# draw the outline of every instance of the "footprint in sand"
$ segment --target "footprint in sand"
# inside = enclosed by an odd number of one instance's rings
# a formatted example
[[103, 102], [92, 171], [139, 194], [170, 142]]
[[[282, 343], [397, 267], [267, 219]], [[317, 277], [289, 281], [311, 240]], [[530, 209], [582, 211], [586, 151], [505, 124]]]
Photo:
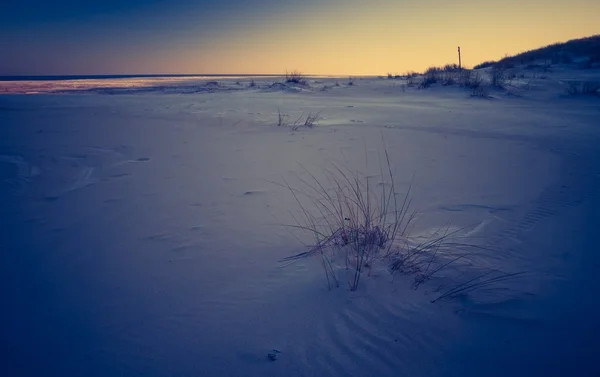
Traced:
[[244, 192], [243, 194], [244, 196], [248, 196], [259, 195], [267, 193], [267, 190], [261, 189], [257, 189], [253, 190], [249, 190]]
[[70, 184], [65, 191], [66, 192], [74, 191], [75, 190], [86, 187], [98, 181], [94, 176], [95, 167], [86, 167], [78, 173], [71, 184]]
[[485, 211], [491, 213], [506, 211], [512, 211], [512, 208], [499, 206], [500, 207], [482, 205], [476, 204], [459, 204], [461, 205], [442, 206], [438, 207], [442, 210], [453, 212], [462, 212], [474, 210], [478, 210]]
[[26, 186], [32, 182], [33, 178], [42, 174], [42, 169], [27, 162], [20, 156], [14, 155], [0, 155], [0, 181], [3, 186], [7, 186], [14, 194], [22, 194], [22, 193]]
[[128, 164], [135, 164], [148, 162], [152, 159], [148, 157], [140, 157], [138, 158], [133, 158], [122, 160], [112, 165], [112, 167], [115, 167]]
[[95, 177], [94, 173], [96, 169], [93, 167], [85, 167], [77, 173], [72, 179], [66, 187], [52, 194], [46, 196], [46, 200], [50, 200], [51, 201], [56, 200], [63, 195], [76, 190], [84, 188], [93, 184], [99, 180]]
[[114, 166], [118, 166], [124, 164], [132, 163], [136, 163], [147, 162], [151, 160], [149, 157], [140, 157], [138, 158], [121, 161], [115, 164], [114, 165]]

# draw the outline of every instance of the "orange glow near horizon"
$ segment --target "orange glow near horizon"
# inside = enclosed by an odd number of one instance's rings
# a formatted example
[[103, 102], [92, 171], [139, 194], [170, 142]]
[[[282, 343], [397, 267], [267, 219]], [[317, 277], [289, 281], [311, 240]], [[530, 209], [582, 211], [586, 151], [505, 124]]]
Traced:
[[512, 0], [492, 5], [483, 5], [473, 1], [436, 1], [437, 6], [428, 5], [405, 7], [398, 1], [383, 0], [349, 10], [326, 9], [278, 15], [260, 25], [249, 25], [247, 29], [233, 31], [213, 42], [210, 47], [200, 47], [197, 53], [182, 50], [184, 61], [165, 62], [165, 69], [169, 64], [180, 65], [184, 72], [220, 72], [243, 73], [278, 73], [294, 69], [313, 74], [340, 75], [381, 75], [388, 72], [399, 73], [409, 70], [421, 71], [430, 66], [457, 62], [457, 47], [461, 45], [463, 65], [473, 66], [486, 60], [493, 60], [553, 43], [598, 34], [600, 30], [598, 19], [600, 12], [600, 1], [575, 0], [569, 3], [551, 3], [535, 0], [525, 3]]

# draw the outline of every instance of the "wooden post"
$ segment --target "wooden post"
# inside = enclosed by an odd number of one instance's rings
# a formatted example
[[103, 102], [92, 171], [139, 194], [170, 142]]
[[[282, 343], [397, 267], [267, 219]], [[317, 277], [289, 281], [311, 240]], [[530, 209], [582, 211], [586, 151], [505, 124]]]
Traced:
[[461, 50], [459, 45], [458, 50], [459, 66], [459, 70], [462, 70], [461, 57]]

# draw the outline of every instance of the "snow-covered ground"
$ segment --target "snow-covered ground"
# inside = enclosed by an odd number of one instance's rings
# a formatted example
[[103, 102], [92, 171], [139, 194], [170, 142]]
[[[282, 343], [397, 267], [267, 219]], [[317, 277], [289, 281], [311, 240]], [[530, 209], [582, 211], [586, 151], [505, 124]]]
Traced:
[[[274, 79], [256, 78], [256, 86], [249, 87], [249, 78], [133, 84], [88, 83], [68, 92], [69, 83], [0, 83], [3, 92], [47, 92], [39, 95], [0, 95], [0, 183], [1, 375], [10, 376], [599, 376], [600, 368], [594, 360], [600, 350], [600, 306], [598, 302], [600, 255], [595, 237], [600, 229], [600, 98], [565, 95], [565, 79], [600, 79], [598, 71], [559, 70], [514, 81], [510, 90], [490, 90], [490, 98], [477, 98], [461, 87], [406, 88], [401, 80], [362, 78], [311, 78], [309, 86], [273, 85]], [[279, 260], [307, 250], [282, 224], [293, 223], [292, 215], [301, 211], [290, 192], [276, 183], [297, 184], [309, 171], [319, 177], [332, 163], [368, 174], [379, 173], [378, 157], [387, 148], [398, 189], [402, 194], [412, 185], [412, 206], [419, 214], [412, 235], [416, 238], [448, 224], [480, 247], [471, 264], [452, 266], [453, 274], [463, 268], [528, 273], [498, 286], [431, 303], [440, 293], [436, 278], [412, 290], [412, 276], [392, 276], [385, 270], [364, 277], [358, 291], [352, 293], [345, 286], [329, 291], [318, 260], [307, 259], [285, 266]], [[321, 112], [317, 127], [294, 130], [277, 125], [279, 111], [291, 121], [305, 114]], [[274, 349], [281, 351], [273, 362], [266, 355]]]

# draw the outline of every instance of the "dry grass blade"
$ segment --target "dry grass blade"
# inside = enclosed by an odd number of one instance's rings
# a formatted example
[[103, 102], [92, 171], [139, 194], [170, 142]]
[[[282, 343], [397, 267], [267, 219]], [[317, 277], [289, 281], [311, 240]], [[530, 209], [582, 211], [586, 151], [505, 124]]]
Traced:
[[314, 127], [320, 119], [320, 112], [316, 112], [318, 113], [310, 113], [308, 114], [304, 123], [304, 126], [310, 128]]
[[456, 296], [487, 287], [493, 284], [497, 284], [501, 282], [518, 278], [530, 273], [528, 272], [502, 273], [496, 276], [490, 277], [488, 276], [494, 273], [492, 271], [488, 271], [455, 286], [449, 289], [432, 301], [434, 303], [440, 300], [456, 297]]
[[[342, 264], [345, 269], [350, 290], [357, 290], [364, 267], [370, 267], [375, 261], [388, 258], [393, 245], [398, 237], [404, 236], [409, 227], [406, 223], [414, 220], [414, 214], [407, 213], [410, 203], [409, 197], [410, 191], [405, 195], [401, 207], [398, 201], [393, 172], [390, 166], [380, 166], [380, 172], [387, 172], [391, 187], [383, 185], [379, 194], [374, 189], [370, 178], [333, 164], [331, 169], [325, 169], [325, 179], [320, 179], [303, 167], [309, 178], [308, 180], [299, 178], [301, 188], [293, 188], [286, 182], [285, 186], [292, 194], [300, 208], [301, 219], [294, 217], [297, 224], [289, 227], [312, 235], [314, 242], [307, 251], [284, 259], [285, 262], [313, 256], [333, 255], [342, 258]], [[333, 281], [334, 271], [330, 259], [326, 259], [324, 265], [327, 277]], [[385, 150], [385, 163], [390, 164], [390, 156]], [[318, 118], [318, 113], [309, 116], [309, 122]], [[307, 199], [309, 203], [303, 203], [300, 197]]]
[[277, 126], [279, 127], [286, 126], [286, 120], [289, 116], [290, 115], [282, 114], [279, 108], [278, 109], [278, 119]]

